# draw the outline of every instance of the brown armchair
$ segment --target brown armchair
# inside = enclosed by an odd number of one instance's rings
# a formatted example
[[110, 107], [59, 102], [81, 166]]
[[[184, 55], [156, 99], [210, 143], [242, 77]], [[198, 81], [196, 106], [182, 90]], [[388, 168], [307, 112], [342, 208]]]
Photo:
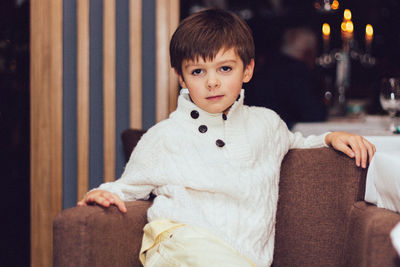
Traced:
[[[353, 160], [340, 153], [328, 148], [300, 149], [292, 150], [285, 156], [281, 169], [279, 201], [277, 215], [275, 252], [274, 253], [274, 266], [386, 266], [400, 266], [400, 261], [389, 239], [390, 231], [400, 219], [399, 214], [370, 205], [363, 201], [366, 171], [356, 167]], [[150, 201], [127, 202], [128, 213], [122, 214], [115, 207], [103, 208], [98, 206], [76, 207], [65, 210], [54, 219], [54, 266], [141, 266], [138, 257], [142, 236], [142, 229], [146, 223], [146, 212], [151, 203]], [[134, 130], [129, 130], [122, 134], [127, 158], [143, 132]]]

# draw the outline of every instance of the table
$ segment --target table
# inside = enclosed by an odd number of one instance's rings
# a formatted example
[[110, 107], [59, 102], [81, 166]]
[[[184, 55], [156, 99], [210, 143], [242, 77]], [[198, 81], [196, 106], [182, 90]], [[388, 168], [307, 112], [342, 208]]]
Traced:
[[400, 151], [400, 134], [394, 134], [388, 129], [390, 120], [387, 116], [366, 116], [361, 118], [357, 117], [358, 118], [334, 118], [324, 122], [300, 123], [295, 124], [292, 130], [294, 132], [301, 132], [305, 136], [313, 134], [318, 135], [326, 132], [343, 131], [361, 135], [374, 144], [378, 152], [383, 151]]
[[396, 212], [400, 212], [400, 135], [391, 133], [388, 129], [390, 120], [387, 116], [367, 116], [360, 118], [337, 118], [331, 119], [326, 122], [312, 123], [299, 123], [294, 126], [293, 132], [300, 132], [305, 136], [312, 134], [321, 134], [330, 131], [345, 131], [361, 135], [375, 145], [377, 151], [369, 166], [366, 183], [365, 201], [369, 202], [383, 208], [389, 209]]
[[369, 116], [353, 117], [340, 117], [332, 118], [325, 122], [299, 123], [295, 124], [292, 130], [294, 132], [301, 132], [305, 136], [312, 134], [321, 134], [328, 131], [344, 131], [365, 136], [397, 136], [390, 132], [389, 128], [390, 118], [387, 116], [377, 116], [367, 115]]
[[368, 170], [365, 196], [365, 200], [382, 208], [386, 208], [396, 212], [400, 212], [400, 149], [396, 151], [394, 150], [377, 152], [372, 160]]

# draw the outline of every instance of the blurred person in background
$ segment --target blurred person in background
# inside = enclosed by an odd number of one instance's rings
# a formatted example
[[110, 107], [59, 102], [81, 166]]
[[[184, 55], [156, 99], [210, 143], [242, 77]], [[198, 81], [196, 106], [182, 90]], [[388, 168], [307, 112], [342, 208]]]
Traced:
[[286, 30], [283, 36], [279, 55], [267, 55], [265, 58], [265, 64], [261, 66], [256, 67], [255, 76], [251, 82], [246, 86], [246, 97], [245, 101], [247, 105], [262, 106], [272, 109], [277, 112], [291, 129], [296, 122], [303, 122], [324, 121], [327, 116], [327, 109], [322, 98], [317, 93], [322, 90], [318, 80], [314, 72], [316, 56], [318, 51], [317, 38], [313, 31], [304, 27], [294, 27]]

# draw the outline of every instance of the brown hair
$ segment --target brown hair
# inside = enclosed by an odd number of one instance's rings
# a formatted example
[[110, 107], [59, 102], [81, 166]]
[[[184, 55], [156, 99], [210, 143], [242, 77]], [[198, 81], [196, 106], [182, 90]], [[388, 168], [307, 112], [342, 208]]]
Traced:
[[185, 60], [196, 60], [201, 57], [205, 60], [212, 60], [221, 49], [229, 49], [234, 48], [236, 52], [243, 62], [244, 66], [248, 65], [254, 57], [255, 51], [252, 33], [246, 22], [231, 12], [219, 9], [208, 9], [194, 14], [188, 17], [181, 22], [171, 39], [170, 46], [170, 54], [171, 66], [182, 76], [182, 62]]

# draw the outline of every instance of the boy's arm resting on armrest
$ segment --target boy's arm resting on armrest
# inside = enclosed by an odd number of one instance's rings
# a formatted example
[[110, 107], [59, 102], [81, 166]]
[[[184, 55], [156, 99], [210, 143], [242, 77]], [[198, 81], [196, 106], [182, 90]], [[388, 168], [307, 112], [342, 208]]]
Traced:
[[325, 136], [325, 140], [326, 144], [331, 146], [337, 150], [342, 152], [351, 158], [355, 158], [355, 162], [358, 167], [366, 168], [368, 163], [370, 163], [374, 154], [376, 150], [375, 146], [367, 140], [361, 136], [345, 132], [332, 132]]
[[93, 204], [95, 203], [104, 207], [108, 207], [111, 205], [115, 205], [120, 211], [124, 213], [128, 211], [127, 210], [124, 202], [120, 199], [118, 195], [112, 193], [104, 190], [103, 190], [98, 189], [91, 191], [86, 194], [81, 201], [79, 201], [77, 205], [80, 206], [85, 206], [88, 204]]
[[147, 222], [147, 209], [151, 206], [151, 201], [131, 201], [133, 202], [126, 202], [127, 213], [122, 213], [115, 207], [104, 208], [99, 206], [91, 206], [75, 207], [65, 210], [56, 216], [53, 227], [54, 233], [54, 266], [93, 266], [97, 263], [110, 263], [103, 266], [140, 266], [138, 259], [139, 252], [143, 233], [142, 229]]

